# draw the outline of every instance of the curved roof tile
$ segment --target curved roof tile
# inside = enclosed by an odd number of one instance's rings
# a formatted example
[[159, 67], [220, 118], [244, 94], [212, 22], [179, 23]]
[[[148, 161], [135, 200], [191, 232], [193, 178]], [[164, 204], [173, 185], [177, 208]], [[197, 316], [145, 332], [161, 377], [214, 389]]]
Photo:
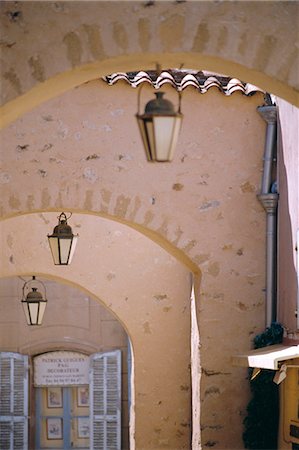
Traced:
[[250, 96], [257, 92], [266, 93], [263, 90], [249, 83], [246, 83], [238, 79], [229, 77], [222, 75], [201, 71], [198, 72], [185, 70], [174, 69], [160, 72], [155, 71], [145, 71], [131, 72], [125, 73], [123, 72], [113, 73], [102, 78], [109, 85], [113, 85], [121, 80], [125, 81], [134, 88], [138, 87], [141, 83], [149, 83], [156, 89], [160, 88], [165, 84], [171, 84], [179, 93], [188, 87], [194, 87], [199, 93], [203, 94], [213, 87], [217, 87], [224, 95], [230, 95], [237, 91], [241, 91], [245, 96]]

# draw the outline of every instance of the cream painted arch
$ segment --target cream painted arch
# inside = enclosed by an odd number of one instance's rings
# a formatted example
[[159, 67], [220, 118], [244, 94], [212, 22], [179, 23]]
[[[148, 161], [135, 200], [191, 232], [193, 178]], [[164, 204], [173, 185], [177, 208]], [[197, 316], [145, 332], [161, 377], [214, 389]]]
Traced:
[[[49, 211], [36, 211], [9, 217], [0, 221], [0, 234], [2, 242], [2, 253], [0, 263], [0, 277], [25, 276], [32, 276], [43, 277], [67, 284], [79, 289], [108, 309], [122, 325], [130, 337], [131, 333], [126, 321], [119, 312], [122, 308], [113, 308], [109, 294], [114, 276], [101, 277], [101, 268], [105, 274], [110, 270], [115, 269], [114, 264], [121, 268], [124, 261], [118, 256], [124, 254], [127, 256], [125, 264], [131, 264], [137, 271], [141, 265], [138, 261], [138, 257], [146, 258], [147, 264], [153, 257], [164, 259], [163, 265], [182, 267], [182, 271], [189, 273], [192, 267], [197, 275], [201, 272], [185, 255], [180, 255], [178, 250], [165, 240], [165, 243], [150, 230], [139, 228], [137, 224], [130, 224], [121, 219], [76, 211], [69, 222], [72, 226], [74, 233], [79, 234], [78, 244], [71, 266], [54, 266], [46, 235], [51, 233], [57, 222], [57, 212]], [[85, 282], [80, 282], [85, 276], [95, 284], [101, 286], [103, 290], [88, 288]], [[160, 263], [156, 261], [156, 265], [152, 265], [152, 271], [158, 270]], [[105, 250], [111, 254], [111, 259], [103, 256]], [[121, 281], [122, 284], [130, 284], [130, 280], [126, 278]], [[190, 292], [190, 278], [188, 274], [188, 284]], [[200, 280], [199, 275], [196, 280], [198, 285]], [[96, 262], [101, 260], [101, 264], [97, 266]], [[108, 249], [113, 246], [113, 253]], [[99, 271], [95, 271], [95, 267], [99, 267]], [[92, 267], [94, 274], [89, 272]], [[110, 238], [111, 233], [116, 237]], [[143, 283], [141, 281], [140, 285], [142, 290]], [[96, 276], [96, 282], [92, 279]], [[134, 292], [135, 288], [129, 288]], [[131, 280], [135, 279], [136, 273]], [[119, 246], [122, 241], [122, 247]]]
[[139, 69], [147, 70], [152, 69], [158, 64], [163, 64], [163, 67], [185, 67], [200, 70], [204, 69], [242, 79], [278, 96], [299, 107], [299, 94], [294, 88], [261, 72], [222, 58], [189, 52], [187, 53], [179, 53], [173, 54], [169, 53], [155, 54], [150, 53], [121, 56], [83, 65], [56, 75], [43, 82], [38, 84], [27, 92], [12, 100], [1, 107], [1, 128], [5, 127], [18, 118], [44, 102], [84, 83], [118, 71], [124, 72]]
[[[120, 224], [94, 217], [90, 222], [88, 217], [80, 216], [80, 240], [71, 266], [59, 267], [53, 265], [45, 237], [56, 216], [53, 212], [14, 217], [0, 222], [0, 233], [2, 241], [2, 253], [0, 275], [2, 277], [30, 274], [42, 275], [48, 278], [56, 278], [85, 290], [94, 298], [100, 299], [112, 311], [124, 326], [132, 342], [134, 354], [134, 376], [136, 392], [150, 393], [155, 392], [162, 405], [157, 415], [152, 414], [152, 395], [135, 396], [135, 434], [136, 448], [158, 448], [158, 442], [153, 441], [154, 430], [160, 423], [161, 413], [169, 418], [159, 438], [168, 440], [170, 448], [189, 448], [189, 437], [183, 433], [178, 436], [174, 432], [175, 424], [190, 420], [190, 402], [189, 393], [179, 387], [190, 384], [190, 272], [177, 261], [158, 246], [141, 235]], [[180, 355], [180, 364], [178, 364], [178, 351]], [[92, 231], [94, 241], [90, 242]], [[162, 380], [172, 380], [166, 384]], [[164, 358], [167, 346], [167, 359]], [[165, 377], [159, 377], [162, 371]], [[149, 414], [153, 419], [148, 421]], [[153, 365], [153, 359], [158, 362]]]
[[[290, 96], [295, 96], [298, 91], [297, 67], [298, 63], [298, 41], [297, 27], [299, 12], [298, 4], [292, 1], [278, 2], [172, 2], [165, 1], [109, 2], [110, 1], [84, 3], [80, 2], [39, 3], [21, 2], [15, 4], [3, 1], [1, 11], [3, 55], [5, 62], [3, 69], [3, 103], [29, 91], [34, 85], [75, 68], [98, 61], [122, 58], [133, 63], [122, 67], [118, 66], [118, 70], [138, 70], [141, 64], [146, 68], [153, 68], [158, 61], [162, 66], [177, 66], [182, 64], [186, 67], [223, 71], [231, 76], [230, 63], [237, 76], [251, 71], [281, 83], [286, 85]], [[290, 99], [278, 92], [270, 84], [268, 89], [290, 101]], [[265, 87], [262, 79], [252, 77], [247, 81], [262, 82], [261, 87]], [[217, 59], [228, 62], [224, 64], [217, 64]], [[238, 71], [238, 64], [244, 67], [243, 72]]]
[[[37, 279], [44, 279], [54, 281], [59, 284], [59, 283], [64, 284], [76, 289], [85, 294], [94, 301], [98, 303], [109, 311], [121, 325], [132, 341], [132, 336], [128, 333], [130, 332], [120, 316], [110, 307], [107, 306], [109, 302], [103, 300], [97, 295], [85, 286], [78, 283], [74, 279], [70, 280], [56, 274], [52, 274], [41, 272], [34, 272], [30, 271], [20, 273], [16, 273], [12, 276], [8, 277], [18, 277], [25, 278], [27, 282], [32, 276], [36, 276]], [[35, 342], [29, 346], [25, 344], [21, 349], [21, 352], [28, 352], [25, 354], [35, 355], [44, 352], [56, 350], [58, 345], [64, 345], [66, 350], [71, 350], [89, 354], [96, 351], [96, 347], [90, 343], [70, 339], [67, 341], [60, 340], [56, 342], [55, 338], [49, 342], [45, 341]], [[4, 278], [0, 273], [0, 279]]]
[[[197, 283], [200, 283], [201, 275], [201, 271], [198, 265], [181, 249], [168, 240], [158, 232], [139, 223], [131, 221], [126, 219], [102, 212], [84, 211], [71, 208], [63, 208], [73, 214], [93, 216], [100, 218], [106, 219], [113, 222], [119, 223], [128, 227], [143, 235], [166, 251], [187, 268], [188, 268], [197, 280]], [[59, 214], [57, 208], [53, 209], [49, 209], [45, 210], [37, 209], [20, 213], [12, 213], [0, 218], [0, 226], [2, 221], [8, 220], [17, 217], [34, 214], [53, 213]], [[52, 229], [56, 222], [52, 222]], [[48, 235], [51, 231], [51, 225], [48, 232]], [[88, 295], [92, 295], [90, 292]]]
[[[136, 92], [127, 85], [108, 86], [102, 81], [93, 81], [71, 90], [58, 97], [42, 104], [2, 131], [2, 139], [12, 151], [3, 153], [2, 184], [3, 193], [0, 210], [3, 218], [34, 212], [67, 210], [76, 213], [89, 213], [125, 223], [152, 238], [186, 264], [193, 273], [199, 273], [198, 266], [213, 254], [216, 261], [216, 240], [204, 239], [207, 229], [218, 236], [222, 232], [220, 206], [227, 218], [233, 215], [232, 203], [238, 204], [237, 210], [246, 212], [248, 207], [258, 219], [260, 207], [252, 190], [258, 189], [259, 175], [256, 168], [261, 158], [260, 149], [264, 136], [264, 125], [254, 110], [264, 100], [261, 93], [248, 97], [236, 94], [227, 98], [216, 90], [205, 95], [194, 95], [192, 88], [184, 92], [185, 123], [181, 135], [181, 154], [169, 165], [151, 165], [145, 160], [134, 116]], [[244, 144], [242, 133], [225, 133], [220, 149], [218, 134], [209, 142], [209, 134], [205, 134], [208, 114], [198, 124], [195, 112], [199, 107], [213, 114], [216, 109], [221, 118], [218, 126], [228, 131], [232, 120], [241, 126], [246, 117], [250, 124], [246, 132], [250, 137]], [[39, 119], [49, 114], [56, 118], [56, 110], [61, 121], [68, 124], [68, 120], [74, 120], [71, 130], [80, 130], [82, 117], [90, 122], [93, 130], [87, 126], [79, 139], [59, 139], [58, 145], [51, 146], [55, 123]], [[245, 155], [237, 162], [243, 166], [242, 179], [252, 183], [251, 192], [243, 192], [239, 178], [235, 176], [236, 154]], [[230, 173], [220, 188], [218, 171], [223, 170], [212, 162], [219, 159], [222, 151]], [[86, 167], [98, 177], [94, 183], [84, 176]], [[184, 148], [194, 149], [184, 163], [184, 170], [182, 175]], [[202, 175], [209, 177], [209, 183], [198, 189]], [[225, 192], [234, 188], [237, 198], [233, 201]], [[215, 208], [206, 208], [208, 199], [216, 199]], [[119, 153], [129, 154], [119, 163]], [[242, 108], [246, 115], [236, 114], [237, 108]], [[49, 147], [50, 151], [41, 150], [47, 142]], [[103, 124], [98, 124], [99, 110]], [[103, 142], [102, 148], [96, 147], [102, 138]], [[39, 169], [43, 169], [47, 175], [42, 177]], [[77, 105], [81, 105], [80, 114], [76, 112]], [[20, 151], [19, 145], [26, 147], [25, 151]], [[152, 96], [152, 89], [148, 86], [148, 93]], [[110, 125], [106, 128], [99, 126], [106, 123]], [[123, 113], [114, 116], [114, 111]], [[234, 148], [226, 153], [225, 148]], [[113, 132], [105, 131], [112, 127]], [[204, 138], [198, 139], [202, 132]]]

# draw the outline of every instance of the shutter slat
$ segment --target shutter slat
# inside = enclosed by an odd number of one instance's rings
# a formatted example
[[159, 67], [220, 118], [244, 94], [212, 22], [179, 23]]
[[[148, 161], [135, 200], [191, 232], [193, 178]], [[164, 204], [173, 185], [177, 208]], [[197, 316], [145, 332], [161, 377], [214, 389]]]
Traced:
[[104, 408], [104, 400], [103, 402], [104, 394], [104, 359], [100, 358], [102, 359], [95, 359], [93, 363], [93, 365], [94, 379], [98, 381], [94, 384], [93, 394], [94, 392], [93, 399], [93, 406], [94, 414], [98, 414], [99, 415], [104, 414], [105, 409]]
[[14, 415], [23, 415], [24, 413], [24, 382], [25, 372], [24, 361], [20, 360], [15, 360], [14, 363], [14, 405], [13, 412], [14, 410]]
[[93, 447], [91, 448], [98, 449], [104, 449], [104, 422], [94, 421], [93, 428], [93, 436], [94, 434]]
[[9, 353], [1, 352], [0, 357], [0, 445], [1, 450], [23, 450], [27, 448], [28, 444], [28, 363], [28, 357], [15, 353]]
[[118, 442], [117, 425], [117, 421], [113, 422], [109, 422], [111, 421], [107, 422], [107, 448], [110, 450], [117, 450], [118, 448]]
[[94, 450], [121, 450], [121, 413], [120, 409], [121, 401], [121, 352], [118, 350], [113, 352], [93, 355], [91, 357], [90, 383], [91, 387], [91, 410], [90, 414], [91, 424], [91, 447]]
[[1, 391], [0, 400], [0, 415], [9, 415], [11, 412], [11, 382], [10, 378], [11, 374], [11, 362], [10, 358], [4, 357], [0, 359], [0, 387]]
[[25, 429], [24, 425], [25, 425], [24, 421], [22, 422], [16, 422], [14, 423], [13, 438], [13, 442], [14, 444], [13, 449], [16, 450], [24, 450], [24, 429]]
[[1, 449], [4, 450], [10, 450], [11, 448], [10, 444], [11, 434], [11, 423], [9, 422], [0, 422], [0, 437]]

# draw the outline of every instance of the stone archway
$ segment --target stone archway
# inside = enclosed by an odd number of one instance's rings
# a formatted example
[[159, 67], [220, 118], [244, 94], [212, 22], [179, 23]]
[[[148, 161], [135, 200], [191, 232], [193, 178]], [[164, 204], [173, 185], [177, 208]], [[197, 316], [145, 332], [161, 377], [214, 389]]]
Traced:
[[[57, 214], [51, 213], [21, 215], [1, 222], [1, 236], [7, 244], [3, 250], [2, 258], [1, 276], [28, 275], [46, 276], [51, 279], [63, 278], [64, 282], [79, 286], [94, 298], [101, 298], [103, 303], [116, 315], [124, 326], [131, 338], [134, 354], [135, 412], [135, 432], [136, 448], [157, 448], [167, 441], [170, 448], [181, 446], [189, 449], [190, 435], [190, 368], [190, 272], [158, 246], [141, 235], [118, 223], [112, 223], [104, 219], [79, 215], [73, 226], [80, 225], [80, 240], [71, 267], [58, 267], [53, 265], [47, 243], [46, 235]], [[165, 424], [161, 428], [161, 417], [165, 417]], [[159, 428], [159, 433], [155, 432]]]
[[[257, 106], [263, 102], [262, 92], [249, 98], [236, 93], [229, 99], [215, 89], [202, 96], [189, 87], [183, 94], [184, 121], [175, 159], [170, 165], [149, 165], [145, 159], [135, 117], [137, 100], [136, 91], [125, 85], [108, 86], [103, 81], [97, 80], [83, 85], [39, 106], [2, 131], [2, 138], [12, 150], [3, 154], [3, 171], [1, 178], [3, 197], [0, 202], [1, 216], [6, 217], [36, 211], [64, 209], [80, 213], [86, 211], [95, 215], [114, 219], [127, 224], [157, 241], [169, 251], [173, 252], [196, 273], [201, 262], [206, 260], [211, 252], [209, 243], [201, 241], [208, 223], [215, 228], [214, 234], [221, 232], [221, 217], [233, 215], [232, 203], [245, 213], [248, 199], [259, 220], [254, 191], [259, 179], [256, 167], [261, 161], [261, 142], [264, 137], [264, 124], [255, 112]], [[223, 160], [227, 162], [227, 177], [219, 183]], [[171, 87], [165, 87], [170, 98], [176, 97]], [[230, 189], [236, 193], [237, 198], [233, 200], [229, 193]], [[152, 89], [143, 90], [145, 96], [152, 95]], [[237, 175], [242, 164], [241, 180]], [[233, 124], [235, 132], [228, 132]], [[245, 143], [244, 135], [249, 136]]]
[[[200, 70], [205, 69], [239, 77], [298, 105], [298, 86], [297, 71], [298, 51], [292, 50], [296, 37], [298, 6], [295, 2], [250, 4], [250, 2], [213, 4], [209, 2], [177, 3], [162, 2], [152, 3], [120, 2], [116, 5], [108, 2], [82, 4], [78, 2], [72, 5], [59, 3], [30, 4], [20, 1], [16, 7], [9, 2], [2, 2], [3, 44], [3, 57], [6, 61], [2, 84], [3, 124], [7, 124], [31, 108], [71, 88], [114, 71], [151, 69], [158, 63], [166, 68], [182, 66]], [[46, 26], [51, 20], [51, 28]], [[115, 7], [118, 13], [115, 20]]]
[[[251, 97], [247, 105], [237, 96], [230, 105], [219, 102], [216, 93], [209, 94], [209, 102], [197, 102], [197, 115], [190, 107], [188, 132], [197, 129], [198, 136], [185, 135], [176, 169], [143, 169], [143, 162], [133, 151], [137, 180], [149, 181], [147, 189], [132, 189], [127, 181], [117, 184], [126, 168], [114, 161], [129, 155], [115, 152], [107, 164], [117, 176], [92, 184], [99, 170], [95, 163], [99, 151], [86, 146], [86, 153], [76, 157], [76, 167], [72, 166], [75, 146], [69, 145], [71, 157], [65, 165], [68, 171], [61, 170], [66, 155], [62, 129], [55, 156], [48, 154], [51, 132], [40, 132], [40, 136], [30, 148], [21, 137], [28, 137], [38, 122], [33, 114], [37, 111], [46, 117], [43, 124], [49, 125], [47, 109], [52, 100], [60, 106], [75, 93], [109, 72], [155, 68], [157, 62], [164, 66], [210, 70], [238, 77], [257, 85], [295, 104], [299, 104], [296, 68], [298, 54], [295, 48], [298, 6], [295, 2], [214, 2], [119, 2], [115, 13], [116, 2], [90, 2], [82, 7], [79, 2], [67, 3], [1, 2], [4, 39], [2, 39], [3, 53], [6, 62], [3, 76], [2, 123], [5, 133], [16, 138], [16, 143], [8, 138], [6, 170], [0, 177], [4, 192], [1, 216], [22, 224], [22, 214], [61, 210], [67, 208], [77, 214], [91, 213], [96, 223], [102, 217], [117, 219], [121, 223], [129, 223], [154, 240], [175, 250], [190, 263], [189, 269], [196, 271], [200, 265], [204, 272], [201, 297], [201, 336], [203, 348], [201, 366], [204, 380], [201, 384], [203, 443], [214, 443], [230, 449], [241, 444], [241, 411], [245, 409], [244, 379], [232, 372], [229, 360], [237, 342], [242, 347], [247, 348], [252, 335], [263, 327], [263, 236], [264, 213], [256, 200], [259, 181], [265, 124], [255, 114], [256, 106], [262, 102], [262, 98]], [[154, 431], [155, 441], [148, 444], [158, 449], [158, 436], [162, 445], [174, 445], [168, 440], [168, 433], [173, 439], [189, 426], [184, 421], [174, 434], [164, 414], [163, 431]], [[15, 273], [14, 235], [8, 232], [4, 237], [6, 273]], [[19, 249], [17, 264], [24, 275], [29, 268], [39, 274], [41, 268], [34, 264], [32, 252]], [[160, 430], [158, 423], [147, 424], [141, 409], [136, 424], [136, 437], [141, 440], [140, 428], [150, 426], [152, 430]], [[146, 346], [154, 336], [146, 318], [138, 329]], [[138, 400], [140, 407], [148, 411], [149, 392], [140, 390]], [[217, 110], [217, 123], [200, 121], [212, 103], [214, 107], [209, 117], [214, 118]], [[94, 290], [100, 282], [87, 274], [84, 260], [84, 285], [94, 283]], [[180, 384], [182, 403], [186, 402], [187, 391], [184, 384]], [[127, 315], [129, 310], [124, 296], [122, 305]], [[232, 431], [229, 416], [233, 417], [236, 425]], [[184, 183], [181, 178], [184, 171], [189, 181]], [[83, 143], [88, 145], [92, 132], [90, 128], [89, 136]], [[22, 226], [13, 229], [19, 237]], [[162, 308], [164, 299], [154, 300]], [[149, 366], [148, 377], [156, 375]], [[160, 183], [156, 186], [151, 181], [158, 178]], [[139, 282], [140, 299], [144, 295]], [[237, 135], [225, 130], [238, 130]], [[81, 268], [74, 273], [80, 278]], [[113, 270], [107, 274], [113, 280]], [[219, 344], [226, 336], [223, 348]], [[93, 126], [95, 115], [88, 125]], [[46, 251], [42, 244], [38, 251]], [[70, 277], [69, 282], [79, 282]], [[102, 292], [95, 292], [100, 299]]]
[[[231, 448], [241, 445], [241, 418], [238, 411], [244, 409], [247, 396], [237, 374], [231, 375], [230, 359], [236, 340], [232, 335], [232, 329], [246, 346], [251, 332], [263, 321], [262, 293], [263, 281], [263, 237], [264, 213], [256, 198], [259, 183], [265, 125], [256, 113], [256, 107], [264, 101], [261, 92], [249, 98], [235, 93], [228, 99], [215, 90], [199, 97], [191, 90], [184, 92], [184, 107], [185, 121], [175, 159], [171, 165], [148, 165], [141, 151], [135, 128], [136, 92], [127, 86], [108, 87], [104, 82], [92, 81], [48, 101], [19, 118], [2, 132], [10, 150], [4, 154], [5, 172], [0, 175], [4, 193], [1, 214], [11, 223], [18, 221], [14, 234], [19, 237], [26, 215], [38, 218], [41, 223], [48, 222], [42, 233], [46, 248], [46, 234], [51, 232], [57, 221], [58, 212], [52, 214], [53, 218], [50, 222], [42, 211], [73, 211], [71, 225], [81, 233], [84, 228], [81, 213], [91, 214], [95, 224], [102, 220], [112, 218], [120, 224], [127, 224], [149, 236], [152, 240], [173, 250], [176, 256], [184, 257], [189, 269], [197, 273], [200, 265], [204, 273], [201, 288], [201, 300], [198, 304], [202, 347], [200, 364], [204, 375], [197, 391], [202, 401], [201, 422], [204, 426], [203, 439], [207, 442], [219, 439], [216, 435], [222, 430], [221, 446]], [[141, 355], [153, 337], [146, 318], [138, 329], [144, 347], [139, 349]], [[98, 260], [99, 270], [110, 277], [102, 280], [106, 286], [114, 286], [114, 269], [107, 273], [99, 249]], [[152, 294], [163, 319], [169, 305], [164, 305], [164, 291]], [[8, 270], [13, 272], [15, 264], [9, 260], [15, 237], [11, 235], [6, 237]], [[125, 301], [126, 295], [122, 295], [122, 305], [127, 314], [140, 311]], [[22, 273], [27, 273], [26, 260], [32, 256], [31, 250], [23, 253]], [[235, 431], [231, 430], [227, 415], [228, 407], [237, 424]], [[82, 260], [82, 269], [86, 276], [85, 285], [89, 285], [89, 275], [85, 273], [90, 261]], [[143, 427], [142, 416], [136, 412], [137, 430]], [[224, 334], [227, 338], [225, 352], [218, 346]], [[92, 233], [88, 233], [88, 250], [95, 251], [91, 243]], [[216, 423], [217, 429], [213, 428], [215, 406], [219, 412]], [[182, 431], [173, 432], [167, 427], [162, 432], [174, 436]], [[146, 314], [147, 304], [139, 303], [135, 297], [137, 307], [145, 306], [141, 314]], [[138, 280], [140, 298], [143, 299], [141, 276]], [[190, 391], [182, 384], [182, 394], [188, 396]], [[228, 394], [234, 382], [233, 401]], [[159, 325], [161, 318], [157, 309], [155, 319]], [[182, 421], [182, 428], [188, 432], [188, 423]], [[248, 319], [249, 314], [255, 314], [255, 323]], [[102, 290], [95, 297], [106, 299]], [[153, 377], [153, 368], [149, 366], [148, 377]], [[152, 260], [146, 270], [147, 277], [151, 269]], [[160, 341], [164, 343], [165, 338], [161, 331]], [[40, 266], [33, 270], [40, 275]], [[80, 105], [80, 115], [74, 105]], [[47, 247], [44, 254], [50, 258]], [[139, 400], [143, 406], [142, 391]], [[167, 94], [174, 95], [170, 87]], [[157, 439], [152, 446], [157, 449]], [[120, 257], [126, 261], [126, 253]], [[77, 267], [76, 276], [82, 270]], [[199, 287], [195, 293], [199, 299]], [[176, 322], [173, 327], [179, 333]]]
[[[0, 352], [15, 352], [29, 362], [28, 386], [22, 388], [21, 398], [25, 400], [29, 397], [29, 410], [24, 414], [29, 416], [28, 427], [29, 433], [29, 448], [46, 447], [50, 444], [47, 440], [47, 421], [46, 416], [52, 412], [55, 405], [49, 406], [48, 402], [52, 387], [60, 398], [56, 412], [65, 423], [60, 446], [69, 447], [68, 443], [73, 442], [72, 448], [90, 444], [90, 432], [85, 436], [80, 433], [77, 415], [85, 415], [84, 421], [93, 425], [93, 404], [89, 400], [94, 379], [89, 376], [96, 359], [117, 358], [117, 369], [110, 378], [108, 373], [102, 373], [104, 379], [115, 384], [120, 396], [113, 396], [113, 403], [117, 417], [113, 427], [113, 435], [121, 438], [121, 449], [129, 450], [129, 405], [134, 412], [134, 405], [131, 400], [134, 392], [134, 384], [131, 385], [132, 363], [132, 351], [128, 335], [115, 316], [99, 302], [78, 287], [63, 283], [63, 279], [55, 277], [50, 279], [41, 275], [33, 282], [31, 277], [16, 276], [7, 278], [0, 278], [0, 299], [1, 319]], [[35, 285], [43, 297], [47, 299], [47, 305], [41, 326], [28, 326], [21, 305], [22, 294], [27, 295], [23, 288], [25, 282], [29, 283], [29, 291]], [[39, 367], [43, 367], [42, 381], [36, 379], [37, 372], [36, 357], [39, 361]], [[80, 406], [79, 397], [82, 392], [87, 396]], [[105, 410], [107, 406], [104, 394], [101, 398]], [[101, 426], [108, 427], [104, 418]], [[41, 361], [45, 357], [50, 365]], [[20, 449], [28, 448], [18, 443]], [[65, 362], [59, 362], [60, 357], [64, 358]], [[130, 417], [133, 425], [135, 417]], [[73, 356], [76, 362], [69, 361]], [[1, 440], [4, 434], [1, 428]], [[1, 381], [4, 374], [1, 370]], [[55, 356], [56, 360], [49, 362]], [[58, 372], [59, 378], [55, 377]]]
[[139, 69], [151, 69], [156, 66], [151, 61], [159, 61], [163, 60], [163, 65], [170, 67], [176, 67], [181, 65], [180, 61], [184, 60], [187, 67], [200, 70], [205, 69], [218, 73], [222, 73], [233, 76], [251, 83], [286, 100], [295, 105], [299, 106], [299, 97], [296, 91], [282, 82], [275, 80], [269, 76], [228, 60], [224, 60], [220, 57], [200, 56], [196, 53], [166, 54], [135, 54], [129, 57], [112, 58], [105, 61], [88, 64], [66, 72], [61, 73], [37, 85], [27, 92], [12, 100], [2, 106], [1, 127], [5, 127], [22, 115], [43, 103], [69, 90], [87, 82], [117, 71], [127, 71]]

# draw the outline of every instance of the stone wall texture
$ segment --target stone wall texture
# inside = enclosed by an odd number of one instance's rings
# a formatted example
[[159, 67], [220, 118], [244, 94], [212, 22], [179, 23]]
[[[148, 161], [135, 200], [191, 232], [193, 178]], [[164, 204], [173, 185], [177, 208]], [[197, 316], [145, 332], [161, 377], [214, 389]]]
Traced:
[[[165, 69], [179, 67], [223, 73], [250, 82], [295, 104], [299, 104], [297, 71], [298, 59], [297, 37], [298, 2], [135, 2], [1, 2], [2, 114], [0, 188], [1, 278], [37, 275], [74, 286], [105, 306], [120, 322], [132, 341], [134, 356], [134, 387], [135, 439], [131, 439], [131, 450], [189, 449], [191, 445], [191, 394], [193, 398], [193, 448], [242, 449], [242, 424], [249, 395], [245, 370], [231, 367], [232, 354], [248, 350], [253, 336], [264, 329], [265, 249], [265, 212], [255, 196], [259, 193], [266, 125], [255, 109], [264, 102], [262, 93], [247, 97], [237, 92], [227, 98], [215, 88], [202, 96], [192, 86], [184, 90], [182, 100], [183, 124], [173, 162], [169, 164], [150, 164], [146, 161], [136, 123], [137, 91], [123, 83], [108, 87], [100, 77], [115, 71], [154, 69], [158, 63]], [[54, 228], [60, 211], [72, 212], [71, 227], [81, 235], [72, 266], [63, 269], [52, 265], [46, 237]], [[195, 281], [194, 300], [198, 323], [192, 321], [193, 333], [191, 342], [190, 292], [191, 272]], [[178, 94], [168, 85], [165, 89], [167, 98], [176, 103]], [[142, 90], [142, 102], [153, 97], [153, 90], [148, 86]], [[193, 381], [190, 375], [191, 347], [193, 368]]]
[[[299, 17], [299, 6], [297, 2], [161, 2], [157, 1], [117, 2], [21, 2], [5, 2], [1, 3], [1, 68], [2, 74], [1, 87], [2, 104], [6, 104], [3, 117], [4, 124], [39, 103], [81, 83], [112, 72], [145, 69], [153, 69], [158, 62], [163, 68], [181, 67], [201, 70], [205, 69], [241, 78], [265, 89], [295, 104], [299, 105], [298, 88], [298, 40], [297, 25]], [[28, 94], [17, 101], [18, 96]]]
[[[201, 382], [196, 376], [192, 383], [198, 383], [197, 398], [201, 402], [200, 421], [192, 425], [195, 431], [201, 425], [202, 446], [232, 449], [242, 448], [242, 421], [248, 397], [246, 371], [231, 367], [231, 356], [250, 347], [253, 335], [262, 330], [264, 323], [264, 262], [265, 214], [256, 197], [260, 186], [265, 125], [255, 108], [264, 102], [261, 92], [249, 98], [238, 92], [227, 98], [216, 89], [203, 95], [189, 87], [183, 94], [183, 125], [173, 163], [151, 164], [146, 161], [136, 123], [136, 91], [124, 83], [109, 87], [100, 79], [73, 89], [35, 108], [3, 129], [1, 137], [7, 149], [3, 154], [1, 210], [3, 218], [1, 232], [3, 246], [1, 273], [5, 276], [38, 274], [73, 283], [102, 301], [118, 318], [132, 339], [135, 364], [135, 436], [137, 449], [189, 448], [191, 440], [190, 423], [191, 394], [190, 369], [190, 270], [195, 275], [196, 287], [195, 292], [200, 338]], [[63, 268], [53, 267], [46, 237], [57, 223], [57, 216], [61, 210], [74, 212], [69, 224], [81, 235], [72, 266]], [[165, 87], [166, 94], [175, 104], [178, 95], [171, 87]], [[145, 102], [152, 97], [152, 89], [148, 87], [141, 92]]]

